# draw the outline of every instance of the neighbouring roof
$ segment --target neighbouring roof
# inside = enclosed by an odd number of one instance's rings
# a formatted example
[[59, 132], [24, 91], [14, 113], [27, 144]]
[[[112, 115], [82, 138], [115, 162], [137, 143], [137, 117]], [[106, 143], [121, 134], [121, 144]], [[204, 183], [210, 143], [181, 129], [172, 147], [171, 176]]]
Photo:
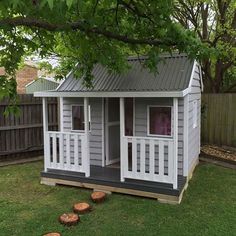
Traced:
[[54, 79], [56, 78], [50, 77], [42, 77], [35, 79], [24, 86], [27, 87], [36, 82], [41, 81], [39, 82], [45, 81], [49, 81], [58, 85], [60, 84], [60, 82], [56, 80]]
[[194, 60], [189, 59], [186, 54], [172, 54], [174, 55], [165, 54], [161, 55], [162, 60], [158, 63], [157, 68], [158, 73], [152, 73], [148, 68], [144, 68], [143, 63], [148, 58], [144, 57], [132, 57], [128, 58], [128, 62], [131, 68], [129, 69], [127, 73], [122, 74], [118, 74], [110, 73], [106, 68], [99, 64], [95, 65], [92, 73], [94, 77], [93, 84], [93, 88], [87, 88], [82, 82], [84, 81], [81, 79], [75, 79], [72, 72], [58, 88], [57, 91], [61, 91], [65, 92], [69, 91], [88, 92], [100, 92], [139, 91], [182, 91], [188, 87], [194, 63]]

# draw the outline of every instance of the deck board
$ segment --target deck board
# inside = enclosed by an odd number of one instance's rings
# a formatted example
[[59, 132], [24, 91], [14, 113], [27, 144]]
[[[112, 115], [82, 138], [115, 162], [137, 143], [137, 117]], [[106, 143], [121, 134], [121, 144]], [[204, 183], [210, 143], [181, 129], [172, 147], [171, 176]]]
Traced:
[[83, 174], [77, 172], [60, 170], [50, 169], [46, 172], [42, 171], [40, 176], [55, 179], [61, 179], [80, 182], [97, 184], [121, 188], [137, 190], [141, 191], [157, 193], [170, 195], [175, 196], [179, 196], [182, 191], [184, 186], [186, 182], [186, 178], [182, 176], [178, 176], [178, 189], [173, 189], [172, 184], [163, 183], [139, 180], [129, 179], [125, 179], [125, 182], [120, 182], [120, 169], [116, 168], [107, 167], [91, 166], [90, 177], [86, 178]]

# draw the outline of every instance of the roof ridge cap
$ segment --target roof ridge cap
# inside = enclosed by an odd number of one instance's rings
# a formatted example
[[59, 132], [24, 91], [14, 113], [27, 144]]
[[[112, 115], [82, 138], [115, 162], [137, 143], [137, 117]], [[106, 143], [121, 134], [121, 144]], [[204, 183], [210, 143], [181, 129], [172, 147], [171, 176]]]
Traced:
[[[183, 53], [173, 52], [172, 54], [167, 52], [165, 53], [161, 53], [160, 56], [162, 58], [174, 58], [183, 57], [187, 57], [189, 56], [185, 53]], [[147, 55], [138, 56], [132, 55], [134, 56], [128, 56], [127, 61], [145, 60], [149, 58], [148, 57]]]

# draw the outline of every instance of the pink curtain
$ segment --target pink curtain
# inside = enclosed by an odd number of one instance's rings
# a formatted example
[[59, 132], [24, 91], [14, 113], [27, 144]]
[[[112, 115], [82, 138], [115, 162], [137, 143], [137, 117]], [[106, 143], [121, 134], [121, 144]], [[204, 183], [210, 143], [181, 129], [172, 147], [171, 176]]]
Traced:
[[169, 107], [150, 107], [150, 134], [163, 135], [171, 135], [171, 108]]
[[129, 136], [133, 136], [133, 98], [126, 98], [125, 101], [125, 135]]

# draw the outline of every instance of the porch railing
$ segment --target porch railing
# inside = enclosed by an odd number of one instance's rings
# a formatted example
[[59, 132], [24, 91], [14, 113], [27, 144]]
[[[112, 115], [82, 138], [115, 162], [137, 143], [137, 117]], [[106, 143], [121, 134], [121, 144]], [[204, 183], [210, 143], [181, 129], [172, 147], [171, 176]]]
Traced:
[[176, 163], [174, 160], [174, 150], [173, 152], [174, 144], [173, 139], [160, 139], [148, 137], [136, 137], [124, 136], [123, 139], [123, 149], [122, 154], [123, 160], [121, 168], [123, 168], [122, 174], [124, 178], [138, 179], [143, 180], [161, 182], [170, 183], [174, 184], [176, 176], [175, 175], [176, 171], [172, 171], [177, 168]]
[[45, 134], [45, 171], [49, 168], [54, 169], [66, 170], [84, 173], [87, 176], [89, 172], [90, 165], [88, 157], [87, 159], [88, 151], [86, 148], [86, 137], [84, 133], [73, 133], [65, 132], [47, 131]]

